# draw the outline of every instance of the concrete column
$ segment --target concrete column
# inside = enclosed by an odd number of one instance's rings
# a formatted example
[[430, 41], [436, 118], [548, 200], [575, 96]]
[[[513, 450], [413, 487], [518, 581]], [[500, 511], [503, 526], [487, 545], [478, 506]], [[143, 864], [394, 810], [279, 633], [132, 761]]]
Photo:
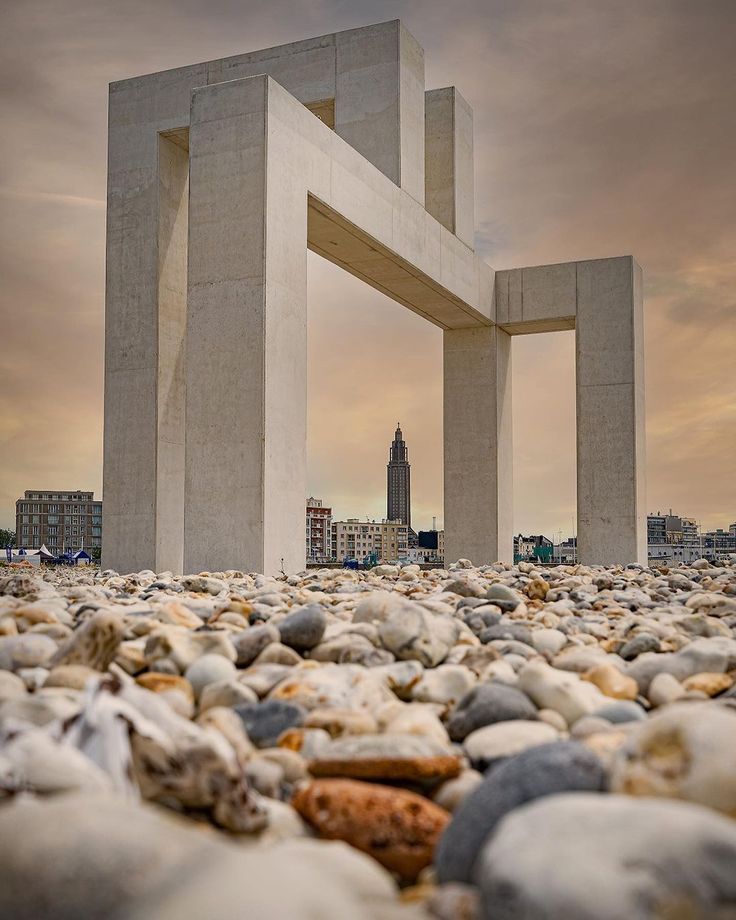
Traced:
[[190, 140], [189, 279], [186, 378], [187, 383], [184, 566], [186, 571], [236, 568], [260, 572], [295, 571], [304, 567], [305, 549], [303, 526], [306, 479], [306, 190], [299, 176], [266, 156], [269, 78], [254, 77], [195, 90], [192, 97]]
[[471, 559], [476, 565], [513, 559], [513, 518], [511, 380], [511, 337], [498, 326], [445, 330], [443, 334], [444, 356], [444, 501], [445, 559], [448, 564], [462, 557]]
[[[188, 82], [206, 82], [203, 66], [182, 69], [180, 79], [173, 80], [162, 74], [110, 85], [105, 333], [105, 398], [103, 504], [103, 566], [123, 571], [180, 569], [182, 560], [183, 450], [183, 374], [182, 363], [186, 289], [187, 149], [163, 134], [188, 120], [189, 94]], [[171, 114], [162, 123], [157, 106]]]
[[646, 563], [645, 451], [643, 323], [641, 270], [632, 257], [626, 257], [577, 262], [576, 372], [577, 412], [577, 472], [578, 550], [580, 561], [586, 564]]
[[474, 168], [473, 145], [473, 111], [454, 86], [425, 92], [425, 199], [427, 211], [468, 246], [474, 248]]
[[417, 201], [423, 205], [425, 192], [424, 169], [424, 51], [398, 19], [368, 27], [340, 32], [335, 35], [336, 49], [335, 132]]

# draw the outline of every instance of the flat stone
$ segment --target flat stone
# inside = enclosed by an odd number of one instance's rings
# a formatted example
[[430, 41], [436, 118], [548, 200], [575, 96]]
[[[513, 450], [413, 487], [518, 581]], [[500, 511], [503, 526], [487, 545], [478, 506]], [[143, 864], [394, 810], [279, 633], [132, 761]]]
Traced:
[[0, 670], [0, 704], [7, 701], [24, 697], [27, 693], [27, 689], [24, 682], [20, 677], [8, 670]]
[[590, 716], [602, 719], [610, 723], [618, 724], [644, 720], [647, 718], [647, 713], [638, 703], [627, 700], [619, 700], [621, 701], [607, 703], [592, 712]]
[[483, 780], [483, 774], [473, 769], [461, 770], [459, 775], [444, 782], [432, 795], [432, 800], [443, 808], [452, 813], [457, 809], [464, 800]]
[[435, 859], [437, 875], [439, 883], [456, 882], [471, 883], [474, 879], [474, 868], [486, 841], [491, 837], [502, 818], [521, 805], [544, 796], [573, 791], [604, 791], [606, 787], [606, 774], [600, 759], [577, 742], [558, 741], [528, 749], [508, 759], [489, 772], [455, 810], [451, 821], [440, 840]]
[[372, 856], [385, 867], [407, 881], [413, 881], [422, 869], [431, 863], [435, 846], [449, 819], [448, 812], [414, 792], [350, 780], [328, 779], [317, 780], [296, 792], [292, 803], [303, 818], [313, 826], [319, 835], [331, 839], [339, 839]]
[[44, 731], [33, 730], [14, 736], [4, 744], [2, 754], [13, 767], [15, 787], [12, 791], [31, 791], [41, 795], [78, 790], [88, 792], [113, 792], [113, 784], [109, 776], [88, 758], [74, 747], [59, 743]]
[[315, 776], [347, 777], [363, 779], [435, 782], [458, 775], [460, 771], [460, 760], [450, 747], [425, 736], [385, 733], [376, 735], [347, 736], [334, 740], [322, 751], [317, 759], [310, 761], [309, 770]]
[[513, 720], [534, 720], [538, 717], [536, 708], [527, 695], [511, 686], [498, 682], [477, 685], [463, 697], [452, 712], [447, 722], [447, 729], [451, 740], [461, 742], [471, 733], [487, 725], [499, 722]]
[[685, 691], [690, 691], [695, 690], [705, 693], [708, 697], [712, 697], [724, 692], [732, 687], [735, 679], [729, 674], [701, 672], [690, 676], [683, 681], [682, 686]]
[[[482, 891], [482, 916], [502, 920], [573, 917], [577, 920], [620, 920], [624, 918], [683, 917], [712, 918], [723, 914], [736, 900], [736, 824], [711, 810], [685, 803], [581, 792], [547, 797], [518, 808], [506, 818], [482, 852], [475, 875]], [[565, 841], [564, 859], [560, 858], [560, 841]]]
[[551, 726], [543, 722], [511, 720], [488, 725], [473, 732], [464, 739], [463, 746], [466, 754], [475, 768], [484, 771], [496, 760], [515, 755], [526, 749], [558, 740], [558, 732]]
[[375, 719], [368, 711], [334, 708], [312, 710], [307, 716], [305, 722], [305, 727], [325, 729], [333, 739], [345, 735], [375, 734], [377, 730], [377, 724]]

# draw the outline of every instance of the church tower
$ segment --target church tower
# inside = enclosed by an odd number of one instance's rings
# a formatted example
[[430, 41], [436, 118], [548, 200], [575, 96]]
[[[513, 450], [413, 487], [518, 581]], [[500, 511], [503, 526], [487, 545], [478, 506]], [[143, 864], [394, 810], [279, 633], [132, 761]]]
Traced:
[[387, 466], [387, 519], [392, 520], [398, 520], [411, 527], [410, 470], [410, 465], [408, 461], [408, 452], [399, 423], [397, 423], [394, 439], [390, 448], [389, 462]]

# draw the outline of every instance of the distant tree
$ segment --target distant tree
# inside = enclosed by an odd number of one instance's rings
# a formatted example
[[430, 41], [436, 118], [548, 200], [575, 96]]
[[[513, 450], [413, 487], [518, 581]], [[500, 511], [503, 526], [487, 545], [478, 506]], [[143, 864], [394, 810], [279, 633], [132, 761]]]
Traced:
[[16, 546], [16, 535], [14, 531], [0, 528], [0, 548], [4, 548], [11, 545]]
[[90, 558], [94, 562], [99, 563], [101, 558], [101, 547], [92, 547], [89, 551]]

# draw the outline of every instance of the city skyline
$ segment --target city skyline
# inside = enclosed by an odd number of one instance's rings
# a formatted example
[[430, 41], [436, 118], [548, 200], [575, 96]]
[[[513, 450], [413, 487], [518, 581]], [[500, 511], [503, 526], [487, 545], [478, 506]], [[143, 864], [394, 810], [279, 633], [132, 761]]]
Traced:
[[[62, 13], [47, 1], [7, 6], [3, 61], [12, 72], [22, 68], [24, 80], [4, 80], [0, 238], [3, 406], [0, 410], [0, 526], [13, 527], [14, 501], [27, 487], [101, 489], [101, 437], [106, 83], [138, 73], [399, 16], [427, 48], [428, 86], [455, 83], [475, 109], [478, 204], [476, 243], [495, 267], [632, 251], [646, 271], [648, 511], [671, 505], [701, 521], [705, 529], [728, 526], [736, 508], [736, 485], [731, 474], [736, 411], [736, 380], [730, 371], [734, 346], [734, 191], [730, 176], [734, 147], [728, 44], [736, 10], [728, 3], [651, 2], [643, 12], [634, 4], [612, 4], [501, 2], [463, 4], [463, 18], [433, 3], [318, 4], [283, 15], [283, 2], [256, 13], [216, 0], [202, 13], [192, 6], [70, 2]], [[385, 429], [401, 416], [412, 447], [415, 526], [442, 519], [441, 342], [440, 332], [310, 253], [310, 356], [309, 491], [329, 499], [337, 515], [382, 517], [385, 506]], [[514, 341], [516, 532], [574, 532], [574, 353], [571, 333]]]

